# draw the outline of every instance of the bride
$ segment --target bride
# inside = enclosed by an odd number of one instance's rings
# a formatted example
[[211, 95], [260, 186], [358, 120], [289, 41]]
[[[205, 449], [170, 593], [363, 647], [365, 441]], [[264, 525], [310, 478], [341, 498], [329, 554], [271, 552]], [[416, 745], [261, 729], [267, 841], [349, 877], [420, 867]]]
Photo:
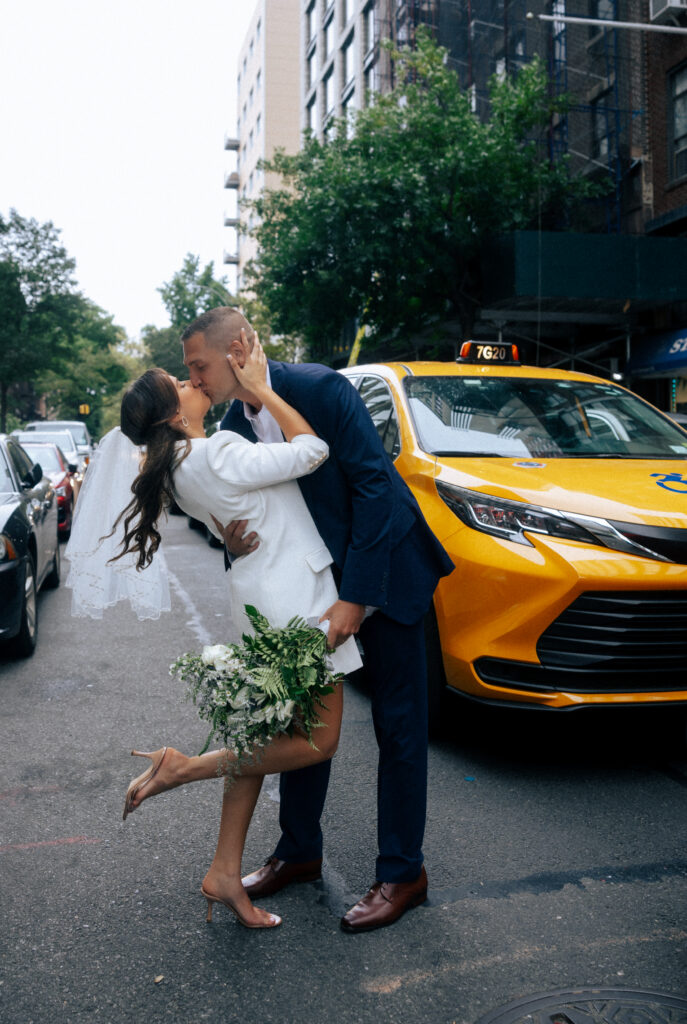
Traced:
[[[77, 614], [102, 615], [102, 609], [123, 596], [139, 601], [138, 585], [147, 577], [158, 604], [164, 603], [164, 588], [151, 564], [162, 540], [157, 524], [165, 506], [172, 500], [220, 537], [220, 527], [232, 520], [245, 519], [262, 540], [254, 551], [235, 560], [227, 577], [233, 622], [239, 632], [251, 629], [243, 607], [251, 603], [276, 627], [283, 626], [295, 615], [319, 619], [326, 627], [327, 611], [338, 598], [330, 567], [331, 557], [312, 520], [295, 479], [315, 471], [328, 456], [328, 448], [299, 413], [276, 395], [266, 382], [267, 360], [257, 339], [242, 368], [231, 355], [227, 357], [240, 385], [257, 397], [274, 417], [288, 443], [254, 444], [227, 430], [207, 438], [202, 424], [211, 402], [203, 392], [159, 369], [147, 370], [124, 394], [121, 410], [121, 435], [116, 427], [100, 446], [111, 454], [84, 490], [67, 552], [72, 564], [68, 585], [74, 588], [73, 608]], [[279, 736], [261, 749], [260, 758], [237, 767], [235, 756], [224, 750], [188, 757], [169, 745], [149, 754], [131, 753], [151, 759], [151, 766], [128, 785], [124, 809], [124, 819], [147, 798], [190, 782], [230, 775], [232, 784], [225, 787], [216, 853], [201, 886], [211, 920], [213, 903], [225, 904], [245, 927], [275, 927], [282, 919], [253, 905], [241, 883], [241, 859], [248, 828], [265, 775], [297, 769], [331, 758], [337, 749], [342, 715], [342, 686], [338, 683], [321, 713], [315, 750], [301, 733]], [[118, 516], [109, 538], [98, 538], [97, 560], [91, 538], [102, 530], [102, 484], [133, 458], [136, 474], [130, 489], [134, 497]], [[330, 654], [332, 669], [347, 674], [362, 665], [353, 636]], [[93, 563], [106, 557], [109, 568], [103, 579]], [[133, 446], [146, 446], [143, 455]]]

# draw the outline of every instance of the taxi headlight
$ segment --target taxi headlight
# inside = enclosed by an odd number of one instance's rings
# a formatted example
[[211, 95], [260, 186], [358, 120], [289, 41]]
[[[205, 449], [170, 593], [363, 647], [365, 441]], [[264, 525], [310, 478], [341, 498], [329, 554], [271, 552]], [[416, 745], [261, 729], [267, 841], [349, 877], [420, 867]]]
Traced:
[[525, 536], [526, 532], [534, 532], [565, 539], [594, 544], [603, 543], [593, 533], [567, 518], [560, 512], [504, 499], [458, 487], [441, 481], [436, 481], [438, 493], [451, 510], [469, 527], [496, 536], [529, 546], [533, 546], [531, 541]]

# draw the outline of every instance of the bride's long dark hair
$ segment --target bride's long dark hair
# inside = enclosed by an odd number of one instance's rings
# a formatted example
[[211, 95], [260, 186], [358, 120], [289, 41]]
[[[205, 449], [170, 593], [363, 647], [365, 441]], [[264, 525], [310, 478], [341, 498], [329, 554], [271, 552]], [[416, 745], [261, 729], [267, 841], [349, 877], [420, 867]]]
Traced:
[[[113, 528], [123, 519], [124, 533], [121, 552], [113, 560], [117, 560], [130, 551], [137, 554], [136, 568], [140, 570], [149, 565], [162, 539], [156, 526], [163, 509], [173, 502], [173, 471], [192, 448], [186, 435], [168, 422], [179, 412], [179, 402], [177, 389], [168, 374], [158, 367], [148, 370], [129, 386], [122, 399], [121, 408], [121, 431], [136, 445], [145, 446], [140, 472], [132, 485], [133, 499], [119, 516]], [[179, 453], [178, 441], [186, 441], [186, 448]]]

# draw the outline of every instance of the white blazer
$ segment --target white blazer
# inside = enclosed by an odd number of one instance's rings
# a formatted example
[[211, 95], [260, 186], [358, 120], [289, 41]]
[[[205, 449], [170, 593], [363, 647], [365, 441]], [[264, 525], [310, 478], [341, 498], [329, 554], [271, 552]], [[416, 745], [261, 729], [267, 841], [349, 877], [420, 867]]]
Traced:
[[[184, 512], [201, 521], [219, 538], [212, 514], [225, 526], [232, 520], [248, 520], [247, 532], [256, 531], [261, 542], [255, 552], [236, 558], [226, 576], [229, 588], [232, 620], [239, 634], [251, 630], [244, 610], [245, 604], [253, 605], [276, 627], [285, 626], [292, 617], [319, 618], [338, 597], [330, 566], [333, 560], [316, 527], [296, 481], [298, 477], [312, 473], [328, 456], [328, 444], [313, 435], [299, 435], [289, 443], [252, 443], [235, 432], [223, 430], [206, 439], [192, 439], [190, 452], [174, 472], [175, 499]], [[333, 669], [346, 673], [354, 671], [363, 664], [352, 636], [331, 655]]]

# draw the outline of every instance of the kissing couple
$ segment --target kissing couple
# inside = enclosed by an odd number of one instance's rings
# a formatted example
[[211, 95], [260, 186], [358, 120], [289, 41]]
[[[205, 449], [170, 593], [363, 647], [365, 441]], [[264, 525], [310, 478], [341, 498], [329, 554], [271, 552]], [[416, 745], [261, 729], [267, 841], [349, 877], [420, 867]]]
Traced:
[[[379, 751], [378, 788], [378, 852], [374, 885], [341, 919], [341, 927], [351, 934], [388, 925], [427, 898], [427, 879], [422, 856], [427, 787], [427, 700], [423, 620], [439, 578], [455, 567], [425, 522], [417, 503], [385, 452], [371, 417], [350, 380], [319, 364], [286, 364], [267, 360], [249, 322], [233, 307], [217, 307], [197, 318], [181, 335], [189, 381], [180, 381], [160, 369], [148, 370], [129, 387], [122, 400], [121, 425], [105, 437], [86, 476], [68, 549], [74, 614], [95, 614], [125, 595], [136, 609], [143, 581], [154, 596], [141, 615], [158, 614], [169, 600], [156, 566], [160, 564], [158, 520], [172, 500], [225, 541], [227, 596], [234, 625], [245, 632], [252, 629], [243, 608], [253, 604], [278, 628], [296, 616], [328, 623], [327, 641], [333, 670], [347, 674], [362, 666], [355, 637], [362, 648]], [[333, 756], [338, 746], [343, 704], [342, 684], [337, 685], [321, 711], [317, 750], [299, 733], [275, 737], [249, 764], [240, 764], [226, 749], [189, 757], [168, 745], [148, 754], [152, 765], [128, 786], [123, 817], [153, 796], [191, 782], [229, 775], [232, 785], [225, 786], [216, 852], [201, 886], [211, 920], [213, 903], [223, 903], [247, 928], [275, 927], [281, 919], [253, 903], [292, 884], [321, 877], [323, 840], [320, 824]], [[248, 828], [265, 774], [280, 773], [280, 840], [262, 867], [242, 879], [241, 861]], [[113, 534], [102, 539], [104, 481], [111, 481], [116, 466], [128, 481], [109, 502]], [[232, 402], [216, 433], [207, 439], [202, 422], [211, 404]]]

